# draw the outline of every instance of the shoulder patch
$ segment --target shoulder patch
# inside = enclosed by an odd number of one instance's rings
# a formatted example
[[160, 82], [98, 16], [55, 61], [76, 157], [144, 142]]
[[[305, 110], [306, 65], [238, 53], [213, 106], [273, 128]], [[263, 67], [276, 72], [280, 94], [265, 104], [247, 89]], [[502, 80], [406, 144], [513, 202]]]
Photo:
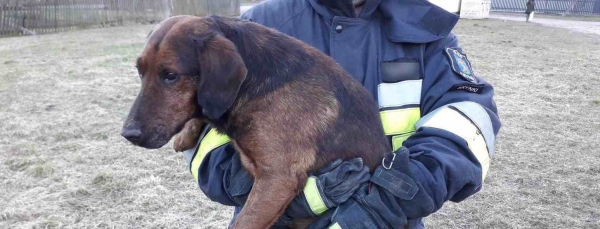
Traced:
[[452, 69], [454, 72], [461, 76], [468, 81], [472, 83], [477, 83], [477, 81], [475, 77], [474, 76], [473, 71], [471, 67], [471, 64], [468, 60], [466, 55], [462, 53], [458, 50], [453, 48], [446, 48], [446, 53], [451, 63]]

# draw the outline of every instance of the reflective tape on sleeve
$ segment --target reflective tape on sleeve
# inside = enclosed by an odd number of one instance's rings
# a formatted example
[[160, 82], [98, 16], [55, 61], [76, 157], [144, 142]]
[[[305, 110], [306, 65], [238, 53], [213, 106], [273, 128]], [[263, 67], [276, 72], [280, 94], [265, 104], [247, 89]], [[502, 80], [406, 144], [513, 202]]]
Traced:
[[230, 139], [226, 135], [220, 134], [213, 127], [202, 139], [199, 145], [195, 156], [192, 160], [191, 166], [191, 172], [195, 180], [198, 181], [198, 170], [203, 160], [207, 154], [213, 150], [230, 142]]
[[316, 181], [316, 177], [312, 176], [308, 178], [308, 179], [303, 191], [307, 202], [312, 211], [315, 215], [319, 215], [328, 210], [320, 194]]
[[[485, 117], [476, 117], [472, 115], [483, 115], [483, 113], [470, 111], [475, 106], [469, 105], [463, 105], [466, 103], [454, 103], [439, 108], [425, 116], [415, 125], [417, 129], [423, 127], [430, 127], [445, 130], [454, 134], [464, 139], [482, 167], [482, 181], [486, 177], [490, 164], [492, 154], [489, 150], [489, 147], [486, 143], [486, 139], [484, 135], [488, 132], [486, 128], [491, 128], [491, 122], [475, 123], [478, 121], [485, 120]], [[494, 140], [494, 136], [490, 136], [490, 141]], [[484, 116], [488, 116], [486, 112]], [[478, 104], [472, 103], [478, 106]], [[458, 108], [460, 106], [462, 110]], [[489, 121], [489, 116], [487, 118]]]
[[342, 229], [342, 228], [337, 222], [333, 224], [327, 229]]
[[422, 80], [407, 80], [396, 83], [382, 83], [378, 85], [378, 102], [380, 108], [399, 107], [407, 105], [419, 105], [420, 103], [421, 96]]
[[473, 102], [467, 101], [465, 102], [454, 103], [450, 105], [450, 106], [458, 110], [463, 114], [467, 116], [478, 128], [482, 133], [487, 145], [490, 156], [493, 156], [495, 151], [495, 136], [491, 120], [488, 114], [482, 106]]
[[403, 134], [416, 131], [414, 124], [420, 119], [420, 107], [411, 107], [413, 108], [408, 108], [392, 110], [381, 111], [380, 116], [384, 131], [385, 135], [392, 135]]
[[205, 126], [204, 126], [202, 131], [200, 135], [199, 134], [200, 137], [192, 148], [186, 150], [185, 149], [183, 153], [186, 159], [186, 161], [190, 170], [191, 170], [192, 164], [193, 159], [196, 154], [199, 145], [204, 137], [208, 131], [212, 129], [210, 126], [211, 125], [207, 125]]

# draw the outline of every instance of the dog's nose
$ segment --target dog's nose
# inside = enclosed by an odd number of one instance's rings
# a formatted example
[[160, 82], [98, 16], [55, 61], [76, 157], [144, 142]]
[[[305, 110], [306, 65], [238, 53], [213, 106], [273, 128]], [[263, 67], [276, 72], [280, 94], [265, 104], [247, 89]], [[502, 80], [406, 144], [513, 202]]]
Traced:
[[139, 127], [131, 125], [132, 126], [124, 127], [122, 130], [121, 135], [128, 140], [134, 144], [138, 144], [141, 138], [142, 134], [142, 133]]

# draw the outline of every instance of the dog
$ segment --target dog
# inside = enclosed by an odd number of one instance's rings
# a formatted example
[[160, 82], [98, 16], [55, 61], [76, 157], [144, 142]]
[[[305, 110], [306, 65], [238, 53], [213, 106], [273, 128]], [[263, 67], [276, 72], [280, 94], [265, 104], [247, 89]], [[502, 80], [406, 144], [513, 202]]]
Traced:
[[209, 123], [219, 132], [229, 136], [235, 149], [240, 152], [242, 164], [254, 178], [254, 184], [244, 207], [232, 226], [236, 229], [268, 228], [277, 220], [291, 200], [302, 190], [310, 173], [339, 158], [344, 159], [361, 157], [365, 165], [373, 168], [380, 164], [385, 152], [389, 152], [391, 148], [385, 137], [374, 98], [360, 83], [354, 80], [333, 60], [318, 50], [287, 35], [249, 21], [218, 16], [203, 17], [179, 16], [167, 19], [156, 26], [149, 36], [137, 63], [138, 71], [141, 78], [141, 89], [124, 124], [121, 135], [134, 144], [149, 149], [161, 148], [177, 133], [176, 149], [191, 145], [203, 122]]

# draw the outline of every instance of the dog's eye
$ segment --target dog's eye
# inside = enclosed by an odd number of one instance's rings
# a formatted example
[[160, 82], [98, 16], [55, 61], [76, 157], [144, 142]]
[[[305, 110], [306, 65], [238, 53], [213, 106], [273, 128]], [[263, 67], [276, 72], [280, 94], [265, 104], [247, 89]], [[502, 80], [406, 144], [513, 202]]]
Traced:
[[166, 74], [164, 78], [165, 82], [169, 83], [173, 83], [178, 79], [178, 75], [175, 73], [170, 72]]
[[138, 65], [136, 65], [135, 68], [136, 68], [138, 72], [138, 76], [141, 78], [143, 78], [143, 75], [141, 74], [140, 69]]
[[175, 80], [177, 77], [178, 76], [174, 73], [168, 73], [165, 78], [168, 80]]

